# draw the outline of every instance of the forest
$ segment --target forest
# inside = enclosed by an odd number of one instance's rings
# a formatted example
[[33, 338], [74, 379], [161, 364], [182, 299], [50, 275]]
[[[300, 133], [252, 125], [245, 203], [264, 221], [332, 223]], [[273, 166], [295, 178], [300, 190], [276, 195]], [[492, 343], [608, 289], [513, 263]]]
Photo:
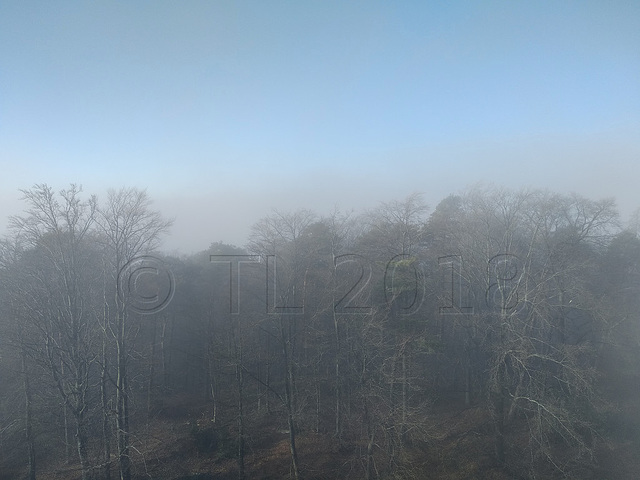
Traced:
[[160, 246], [172, 227], [143, 188], [113, 189], [101, 200], [73, 184], [61, 191], [39, 183], [22, 191], [24, 213], [10, 218], [9, 233], [0, 244], [0, 479], [309, 479], [562, 479], [640, 478], [640, 413], [640, 211], [624, 222], [613, 199], [594, 199], [554, 191], [475, 185], [429, 206], [418, 192], [362, 212], [337, 210], [322, 215], [309, 210], [273, 211], [254, 224], [244, 247], [213, 240], [208, 250], [188, 255], [163, 253]]

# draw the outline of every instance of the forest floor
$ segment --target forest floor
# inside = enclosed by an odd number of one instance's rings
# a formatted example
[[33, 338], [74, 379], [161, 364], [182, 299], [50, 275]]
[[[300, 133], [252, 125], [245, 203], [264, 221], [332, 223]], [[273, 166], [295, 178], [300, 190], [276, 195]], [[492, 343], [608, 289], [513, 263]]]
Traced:
[[[525, 454], [529, 433], [524, 422], [514, 422], [507, 433], [506, 449], [507, 465], [498, 466], [495, 461], [492, 423], [487, 409], [480, 406], [468, 408], [452, 399], [441, 399], [433, 404], [430, 421], [429, 439], [407, 445], [403, 450], [392, 455], [383, 450], [383, 439], [376, 445], [374, 457], [375, 469], [379, 479], [462, 480], [467, 479], [508, 480], [532, 478], [563, 478], [553, 470], [529, 472]], [[191, 396], [168, 397], [147, 424], [134, 426], [136, 433], [132, 438], [132, 479], [181, 480], [218, 480], [238, 478], [237, 419], [233, 417], [234, 408], [227, 408], [228, 417], [212, 422], [210, 405], [203, 405]], [[604, 397], [611, 402], [610, 412], [595, 443], [594, 460], [587, 465], [573, 465], [571, 477], [586, 480], [634, 480], [640, 478], [640, 374], [632, 373], [605, 377], [600, 386]], [[307, 425], [296, 437], [300, 468], [305, 480], [365, 478], [366, 451], [365, 432], [358, 438], [336, 438], [329, 432], [316, 432]], [[284, 413], [275, 409], [268, 413], [263, 409], [261, 414], [245, 415], [245, 478], [251, 480], [278, 480], [292, 477], [290, 448]], [[38, 461], [38, 478], [56, 480], [75, 480], [80, 478], [79, 465], [65, 464], [62, 458], [48, 454], [41, 445]], [[17, 468], [12, 471], [0, 471], [0, 480], [25, 478], [25, 468]], [[112, 455], [112, 480], [116, 478], [117, 459]], [[104, 470], [95, 471], [94, 479], [104, 478]], [[99, 459], [93, 458], [94, 464], [100, 464]]]
[[[434, 406], [433, 442], [411, 445], [395, 456], [395, 466], [388, 465], [388, 451], [374, 457], [379, 478], [459, 480], [468, 479], [508, 480], [534, 477], [526, 471], [524, 458], [513, 458], [510, 466], [499, 467], [494, 461], [493, 440], [490, 418], [484, 408], [468, 408], [448, 402]], [[212, 422], [205, 406], [196, 406], [184, 411], [155, 418], [139, 430], [132, 451], [134, 479], [181, 480], [218, 480], [238, 478], [237, 448], [235, 422], [224, 424]], [[640, 383], [627, 388], [626, 403], [622, 402], [611, 427], [616, 436], [601, 439], [594, 464], [574, 474], [574, 478], [599, 480], [640, 478], [640, 436], [637, 425], [623, 420], [633, 413], [629, 409], [638, 409], [638, 395], [633, 402], [630, 396], [640, 394]], [[305, 480], [364, 478], [366, 445], [353, 439], [340, 442], [331, 434], [302, 431], [297, 438], [299, 461]], [[288, 431], [283, 426], [281, 411], [246, 419], [245, 478], [260, 480], [292, 478]], [[70, 480], [80, 478], [77, 466], [65, 465], [53, 458], [40, 463], [39, 477], [54, 480]], [[519, 443], [526, 444], [528, 432], [523, 428], [519, 432], [517, 427], [510, 431], [507, 454], [520, 450]], [[537, 472], [536, 478], [562, 478], [550, 472]], [[622, 425], [614, 425], [618, 418]], [[104, 478], [99, 474], [94, 478]]]

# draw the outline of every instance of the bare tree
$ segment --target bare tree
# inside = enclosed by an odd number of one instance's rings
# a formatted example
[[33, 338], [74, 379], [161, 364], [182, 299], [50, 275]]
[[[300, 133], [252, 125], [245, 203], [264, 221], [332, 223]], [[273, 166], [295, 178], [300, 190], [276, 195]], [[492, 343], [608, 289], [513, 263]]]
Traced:
[[113, 190], [109, 191], [106, 204], [98, 209], [97, 224], [104, 239], [106, 258], [111, 268], [111, 282], [114, 294], [108, 330], [116, 345], [116, 420], [118, 452], [121, 480], [131, 480], [130, 442], [129, 381], [127, 371], [129, 359], [128, 342], [128, 297], [121, 292], [118, 284], [119, 276], [126, 265], [137, 257], [152, 252], [158, 246], [161, 236], [168, 231], [172, 222], [163, 219], [159, 213], [150, 209], [151, 201], [145, 191], [132, 188], [124, 188], [117, 191]]
[[[597, 302], [590, 291], [588, 281], [598, 250], [616, 224], [616, 210], [610, 201], [593, 202], [576, 196], [554, 196], [543, 192], [473, 189], [463, 197], [462, 241], [459, 245], [465, 261], [476, 272], [487, 272], [469, 279], [476, 299], [471, 324], [484, 358], [488, 359], [486, 381], [489, 406], [494, 422], [496, 459], [501, 463], [507, 461], [506, 437], [508, 425], [516, 418], [525, 420], [531, 429], [530, 457], [533, 465], [547, 464], [566, 473], [578, 460], [592, 456], [590, 440], [593, 430], [588, 417], [580, 413], [596, 407], [593, 336], [598, 329]], [[572, 449], [575, 457], [560, 459], [553, 444], [559, 440]]]
[[24, 276], [20, 275], [22, 249], [17, 239], [5, 239], [0, 244], [0, 284], [2, 288], [2, 312], [13, 321], [3, 323], [2, 337], [6, 338], [5, 344], [13, 347], [14, 352], [19, 356], [22, 392], [24, 396], [24, 434], [27, 445], [27, 463], [28, 467], [27, 478], [31, 480], [36, 480], [36, 452], [33, 416], [33, 382], [31, 365], [36, 357], [34, 347], [38, 340], [34, 332], [34, 324], [26, 321], [22, 313], [28, 309], [23, 300], [23, 294], [25, 290], [23, 282]]
[[284, 380], [285, 393], [284, 397], [289, 433], [289, 441], [294, 478], [301, 478], [296, 441], [298, 406], [296, 379], [297, 369], [297, 348], [303, 330], [299, 328], [299, 318], [305, 314], [304, 301], [309, 258], [305, 256], [302, 250], [303, 244], [301, 240], [303, 233], [315, 220], [315, 214], [306, 210], [300, 210], [292, 213], [275, 212], [272, 216], [264, 218], [252, 227], [250, 238], [250, 251], [272, 261], [273, 267], [278, 263], [277, 270], [271, 267], [267, 281], [273, 290], [267, 293], [267, 302], [272, 302], [272, 309], [277, 322], [277, 329], [285, 371]]
[[387, 416], [386, 441], [390, 467], [395, 469], [398, 450], [402, 450], [408, 430], [413, 363], [419, 339], [424, 339], [423, 323], [416, 321], [417, 315], [407, 315], [413, 308], [416, 312], [423, 298], [422, 291], [423, 280], [418, 261], [424, 249], [426, 216], [428, 209], [420, 194], [414, 193], [403, 200], [384, 203], [368, 214], [365, 221], [369, 227], [362, 237], [362, 250], [380, 267], [381, 293], [376, 300], [379, 304], [377, 314], [382, 316], [381, 325], [385, 332], [382, 348], [386, 351], [383, 366], [385, 380], [388, 385], [388, 400], [389, 410]]
[[94, 260], [88, 250], [87, 241], [95, 219], [96, 199], [92, 196], [87, 202], [80, 199], [81, 188], [74, 185], [56, 195], [48, 185], [35, 185], [32, 189], [23, 191], [24, 199], [28, 203], [27, 215], [12, 217], [10, 223], [13, 230], [33, 252], [32, 261], [24, 265], [25, 271], [32, 279], [25, 294], [31, 321], [36, 323], [44, 338], [46, 363], [65, 406], [71, 413], [75, 421], [77, 450], [81, 464], [83, 480], [88, 479], [91, 475], [88, 453], [87, 423], [89, 380], [94, 358], [91, 331], [92, 315], [90, 285], [90, 263]]

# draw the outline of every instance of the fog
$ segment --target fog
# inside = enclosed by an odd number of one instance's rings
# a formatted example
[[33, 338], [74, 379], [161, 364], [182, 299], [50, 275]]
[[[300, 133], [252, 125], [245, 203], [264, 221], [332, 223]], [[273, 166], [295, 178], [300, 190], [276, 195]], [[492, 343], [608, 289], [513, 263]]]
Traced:
[[60, 189], [73, 182], [94, 194], [129, 185], [145, 188], [164, 213], [175, 218], [176, 227], [165, 247], [190, 252], [205, 248], [211, 240], [244, 244], [250, 224], [271, 211], [301, 205], [324, 213], [336, 207], [360, 210], [420, 190], [431, 204], [476, 182], [577, 193], [594, 198], [615, 197], [624, 217], [638, 207], [637, 187], [640, 117], [637, 6], [515, 5], [500, 2], [462, 6], [324, 4], [303, 7], [277, 2], [272, 5], [194, 2], [187, 8], [160, 1], [151, 10], [135, 5], [27, 6], [6, 3], [0, 7], [0, 55], [3, 96], [0, 136], [0, 231], [6, 226], [6, 216], [20, 212], [19, 190], [43, 182]]
[[[0, 479], [277, 478], [639, 478], [636, 456], [640, 442], [638, 410], [640, 209], [640, 2], [337, 2], [160, 0], [152, 2], [0, 2], [0, 446]], [[168, 303], [152, 313], [133, 309], [132, 293], [139, 285], [152, 299], [162, 270], [169, 272]], [[258, 262], [242, 274], [235, 262], [249, 255]], [[294, 316], [273, 307], [289, 301], [301, 308]], [[242, 286], [243, 314], [223, 308], [239, 299]]]

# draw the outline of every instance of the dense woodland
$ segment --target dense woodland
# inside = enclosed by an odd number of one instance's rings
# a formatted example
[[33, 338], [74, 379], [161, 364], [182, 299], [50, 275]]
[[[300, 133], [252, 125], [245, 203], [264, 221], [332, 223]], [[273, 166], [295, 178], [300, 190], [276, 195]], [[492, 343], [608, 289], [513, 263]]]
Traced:
[[162, 479], [187, 478], [349, 478], [353, 479], [498, 478], [636, 478], [639, 471], [630, 464], [640, 445], [638, 366], [640, 362], [640, 243], [638, 217], [623, 226], [614, 202], [545, 191], [476, 186], [428, 207], [418, 193], [365, 212], [335, 212], [324, 217], [308, 210], [275, 211], [253, 225], [245, 248], [214, 242], [208, 251], [183, 257], [158, 252], [163, 236], [170, 233], [171, 222], [157, 213], [144, 190], [115, 189], [104, 200], [89, 196], [73, 185], [59, 193], [44, 184], [24, 191], [24, 213], [10, 219], [10, 233], [0, 244], [0, 478]]

